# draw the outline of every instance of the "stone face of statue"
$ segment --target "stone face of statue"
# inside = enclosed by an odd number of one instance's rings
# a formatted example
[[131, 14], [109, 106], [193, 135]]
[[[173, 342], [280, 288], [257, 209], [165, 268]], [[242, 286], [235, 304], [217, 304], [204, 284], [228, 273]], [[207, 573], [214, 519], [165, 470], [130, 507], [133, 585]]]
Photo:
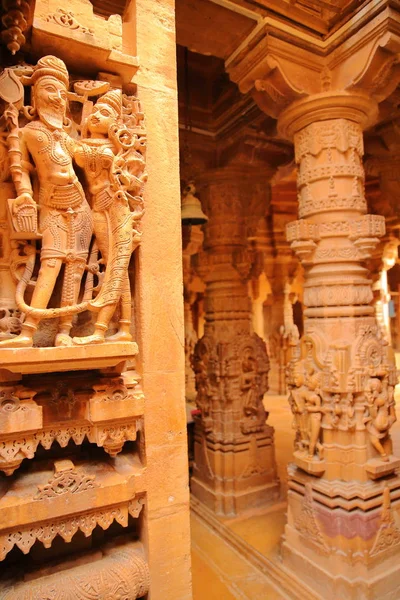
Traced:
[[66, 113], [67, 101], [67, 93], [64, 84], [55, 78], [50, 76], [46, 76], [39, 79], [34, 87], [34, 100], [36, 109], [41, 120], [43, 122], [51, 128], [61, 129], [63, 125], [63, 121]]
[[104, 137], [108, 135], [109, 129], [112, 123], [116, 120], [117, 116], [116, 112], [112, 108], [106, 104], [98, 102], [93, 108], [92, 113], [88, 119], [88, 129], [93, 136], [98, 137]]

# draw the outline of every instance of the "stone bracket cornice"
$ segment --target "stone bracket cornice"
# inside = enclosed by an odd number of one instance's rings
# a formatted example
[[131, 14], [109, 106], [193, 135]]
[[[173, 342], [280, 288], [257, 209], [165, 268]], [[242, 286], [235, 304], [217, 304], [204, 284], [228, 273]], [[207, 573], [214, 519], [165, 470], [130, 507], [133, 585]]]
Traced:
[[[312, 256], [317, 247], [317, 242], [325, 238], [340, 238], [346, 237], [352, 241], [357, 251], [357, 257], [361, 259], [368, 258], [375, 247], [379, 242], [379, 239], [385, 235], [385, 218], [379, 215], [371, 215], [367, 214], [356, 220], [346, 220], [317, 223], [304, 219], [291, 222], [286, 226], [287, 239], [290, 244], [292, 249], [298, 256], [301, 261], [305, 263], [309, 263]], [[354, 260], [354, 255], [348, 254], [348, 260]]]
[[400, 80], [400, 2], [387, 2], [380, 12], [349, 37], [346, 37], [347, 24], [323, 41], [305, 35], [296, 29], [288, 27], [282, 36], [281, 26], [269, 22], [259, 34], [253, 45], [244, 50], [225, 66], [232, 80], [236, 82], [243, 93], [251, 91], [256, 101], [264, 112], [276, 118], [293, 102], [309, 96], [329, 91], [343, 91], [365, 93], [376, 102], [381, 102], [394, 90]]

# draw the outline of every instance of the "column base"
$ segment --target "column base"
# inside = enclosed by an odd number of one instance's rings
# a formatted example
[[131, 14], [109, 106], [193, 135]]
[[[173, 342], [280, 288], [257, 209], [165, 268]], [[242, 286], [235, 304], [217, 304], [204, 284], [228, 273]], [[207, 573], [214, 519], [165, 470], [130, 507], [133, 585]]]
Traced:
[[[196, 498], [217, 515], [231, 517], [272, 503], [279, 498], [280, 490], [280, 486], [279, 482], [265, 484], [257, 487], [253, 487], [245, 492], [234, 492], [226, 494], [210, 487], [199, 479], [193, 476], [191, 480], [191, 492]], [[225, 482], [221, 480], [218, 482], [222, 488]]]
[[234, 516], [243, 512], [267, 505], [279, 498], [280, 485], [276, 472], [273, 439], [273, 428], [265, 425], [265, 431], [249, 435], [233, 443], [223, 443], [210, 440], [197, 426], [195, 438], [195, 460], [191, 485], [192, 494], [217, 515]]
[[[377, 569], [368, 570], [359, 576], [349, 577], [333, 573], [325, 569], [320, 563], [321, 556], [316, 555], [312, 557], [308, 556], [304, 548], [300, 551], [295, 549], [284, 539], [281, 548], [284, 567], [289, 570], [295, 580], [310, 587], [325, 600], [336, 600], [340, 599], [353, 600], [397, 600], [400, 596], [400, 553], [394, 553], [391, 559]], [[328, 561], [328, 568], [332, 568], [332, 556]], [[360, 572], [356, 569], [356, 573]]]
[[325, 600], [335, 600], [339, 598], [351, 600], [394, 600], [400, 597], [400, 477], [392, 476], [376, 482], [370, 481], [364, 483], [337, 481], [326, 482], [308, 475], [289, 465], [288, 519], [282, 543], [282, 557], [284, 566], [292, 572], [294, 577], [310, 587]]

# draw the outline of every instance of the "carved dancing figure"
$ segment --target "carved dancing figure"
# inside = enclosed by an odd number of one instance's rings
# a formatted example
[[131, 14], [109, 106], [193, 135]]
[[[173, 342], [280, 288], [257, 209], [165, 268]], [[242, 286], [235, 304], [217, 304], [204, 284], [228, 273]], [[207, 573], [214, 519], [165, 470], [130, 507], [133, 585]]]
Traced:
[[319, 388], [319, 376], [312, 367], [308, 367], [307, 374], [298, 369], [294, 371], [292, 388], [290, 392], [289, 401], [294, 418], [293, 426], [296, 431], [296, 445], [299, 451], [307, 454], [307, 460], [313, 460], [317, 450], [320, 461], [323, 457], [323, 445], [320, 441], [322, 414], [327, 411], [322, 405], [322, 400]]
[[[85, 128], [89, 136], [84, 138], [78, 145], [75, 155], [76, 162], [83, 169], [90, 193], [94, 230], [96, 241], [106, 267], [100, 291], [96, 298], [89, 305], [89, 309], [98, 311], [94, 333], [89, 336], [73, 338], [74, 344], [97, 344], [105, 341], [130, 341], [132, 337], [130, 332], [131, 316], [131, 294], [128, 270], [131, 254], [140, 241], [141, 234], [135, 229], [135, 225], [143, 214], [141, 192], [146, 179], [142, 140], [125, 127], [122, 120], [122, 93], [118, 90], [112, 90], [103, 95], [94, 106], [91, 114], [86, 121]], [[116, 334], [105, 338], [106, 331], [118, 304], [120, 304], [119, 328]], [[130, 205], [136, 204], [140, 210], [131, 211]]]
[[393, 386], [389, 386], [386, 379], [382, 382], [378, 377], [371, 377], [368, 381], [366, 386], [365, 395], [367, 400], [366, 413], [364, 420], [372, 444], [379, 454], [382, 460], [388, 462], [389, 458], [381, 441], [386, 438], [392, 425], [396, 420]]
[[75, 144], [64, 128], [66, 113], [69, 78], [65, 63], [53, 56], [45, 56], [39, 60], [30, 78], [25, 78], [25, 83], [32, 85], [33, 111], [34, 119], [18, 130], [18, 117], [9, 110], [7, 117], [14, 122], [14, 139], [17, 131], [20, 139], [9, 141], [19, 144], [18, 148], [10, 147], [9, 152], [17, 156], [11, 170], [17, 197], [11, 203], [12, 216], [17, 222], [22, 221], [37, 208], [31, 178], [32, 172], [36, 173], [39, 186], [37, 202], [40, 209], [38, 231], [42, 241], [39, 271], [30, 306], [24, 302], [24, 293], [33, 271], [35, 260], [35, 250], [30, 246], [30, 258], [27, 271], [17, 287], [17, 305], [25, 315], [20, 335], [12, 339], [0, 342], [0, 347], [32, 347], [34, 333], [41, 318], [52, 316], [46, 309], [62, 266], [65, 265], [61, 302], [62, 309], [55, 316], [61, 316], [55, 346], [71, 345], [70, 331], [72, 326], [72, 313], [68, 308], [77, 302], [92, 234], [92, 217], [82, 186], [75, 173], [72, 160]]

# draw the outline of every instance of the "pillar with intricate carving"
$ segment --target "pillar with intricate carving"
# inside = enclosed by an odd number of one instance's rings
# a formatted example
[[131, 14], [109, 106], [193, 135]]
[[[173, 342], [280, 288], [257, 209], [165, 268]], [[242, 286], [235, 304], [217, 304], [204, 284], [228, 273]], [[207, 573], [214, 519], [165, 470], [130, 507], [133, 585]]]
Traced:
[[192, 357], [195, 345], [198, 339], [198, 336], [193, 323], [192, 307], [197, 295], [191, 286], [193, 279], [192, 257], [198, 252], [202, 244], [204, 235], [199, 224], [192, 226], [185, 226], [183, 229], [183, 249], [182, 253], [183, 259], [184, 308], [185, 344], [185, 395], [188, 402], [194, 401], [196, 397], [195, 376], [192, 365]]
[[269, 362], [264, 341], [252, 331], [251, 316], [251, 304], [248, 294], [247, 282], [259, 262], [247, 247], [248, 227], [265, 212], [269, 197], [268, 173], [235, 167], [226, 167], [209, 172], [196, 181], [209, 221], [205, 228], [204, 251], [198, 254], [197, 269], [206, 283], [205, 306], [205, 333], [195, 347], [193, 363], [196, 377], [197, 401], [202, 416], [197, 417], [195, 439], [195, 463], [191, 486], [194, 495], [218, 514], [233, 515], [245, 509], [257, 506], [277, 497], [278, 487], [274, 454], [273, 428], [266, 423], [267, 416], [263, 404], [263, 396], [268, 388], [268, 376]]
[[256, 47], [230, 67], [231, 75], [243, 92], [251, 90], [262, 109], [278, 118], [278, 130], [283, 137], [293, 140], [298, 171], [299, 219], [288, 226], [287, 236], [305, 269], [304, 298], [304, 337], [293, 346], [289, 382], [291, 390], [289, 398], [296, 430], [294, 461], [289, 465], [288, 520], [282, 547], [284, 565], [326, 600], [338, 598], [393, 598], [400, 583], [400, 531], [398, 527], [400, 479], [396, 472], [400, 461], [393, 456], [390, 429], [395, 420], [394, 389], [397, 379], [392, 352], [382, 335], [371, 304], [373, 296], [366, 262], [385, 231], [384, 217], [368, 214], [364, 193], [363, 130], [378, 119], [378, 106], [396, 87], [400, 76], [395, 53], [400, 50], [398, 39], [393, 32], [400, 23], [400, 14], [394, 10], [388, 9], [356, 32], [342, 27], [334, 40], [328, 39], [323, 49], [294, 30], [287, 32], [287, 39], [271, 35], [271, 26]]
[[282, 239], [284, 235], [284, 228], [281, 223], [289, 220], [285, 214], [285, 218], [273, 216], [273, 227], [268, 238], [258, 238], [258, 247], [263, 251], [264, 259], [264, 272], [266, 273], [271, 290], [271, 294], [264, 307], [265, 334], [267, 338], [269, 354], [271, 362], [270, 379], [270, 392], [281, 394], [285, 394], [287, 390], [285, 375], [289, 348], [289, 339], [294, 336], [298, 338], [298, 331], [293, 322], [293, 314], [291, 284], [298, 262], [286, 240]]

